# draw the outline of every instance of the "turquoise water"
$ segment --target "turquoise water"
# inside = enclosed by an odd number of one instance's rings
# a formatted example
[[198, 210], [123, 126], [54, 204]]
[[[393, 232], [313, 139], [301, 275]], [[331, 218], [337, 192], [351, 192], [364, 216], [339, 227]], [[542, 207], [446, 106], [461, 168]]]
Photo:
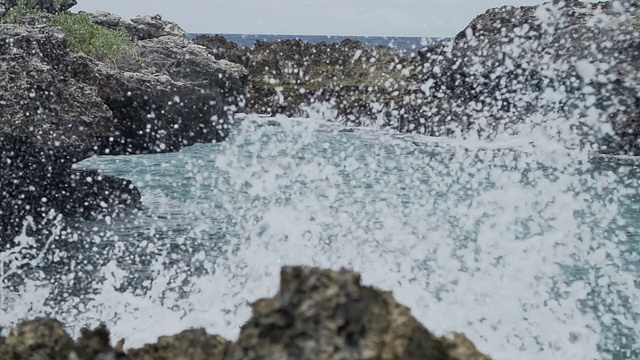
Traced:
[[172, 154], [92, 158], [78, 165], [133, 180], [142, 193], [145, 207], [140, 214], [61, 227], [43, 251], [29, 253], [33, 247], [28, 238], [18, 241], [21, 254], [31, 254], [19, 281], [9, 277], [16, 284], [5, 292], [0, 319], [10, 323], [23, 316], [47, 313], [70, 319], [74, 327], [103, 320], [130, 346], [154, 340], [156, 336], [198, 325], [233, 339], [250, 313], [246, 303], [274, 293], [282, 264], [300, 264], [335, 267], [348, 266], [362, 272], [365, 283], [392, 290], [397, 299], [411, 308], [414, 315], [436, 334], [463, 331], [483, 350], [497, 359], [629, 359], [640, 357], [638, 304], [640, 300], [640, 248], [638, 222], [640, 191], [636, 161], [611, 158], [589, 159], [588, 155], [533, 145], [528, 141], [495, 143], [445, 141], [363, 129], [351, 131], [318, 120], [247, 118], [226, 143], [196, 145]]

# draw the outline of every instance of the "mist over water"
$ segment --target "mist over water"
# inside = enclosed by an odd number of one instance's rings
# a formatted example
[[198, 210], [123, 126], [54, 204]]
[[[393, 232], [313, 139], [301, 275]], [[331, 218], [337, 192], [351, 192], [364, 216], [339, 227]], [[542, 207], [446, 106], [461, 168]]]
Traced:
[[51, 314], [65, 321], [76, 334], [80, 327], [105, 321], [116, 338], [125, 337], [129, 348], [195, 325], [233, 339], [250, 314], [248, 303], [276, 292], [280, 266], [294, 264], [352, 268], [363, 273], [364, 282], [388, 290], [431, 330], [441, 335], [462, 330], [485, 352], [497, 359], [627, 359], [638, 355], [637, 304], [640, 292], [635, 281], [640, 271], [637, 222], [639, 189], [635, 161], [625, 164], [612, 158], [590, 159], [586, 153], [551, 149], [531, 136], [488, 143], [412, 137], [379, 130], [356, 129], [350, 132], [320, 119], [262, 119], [254, 115], [244, 119], [226, 143], [194, 146], [173, 154], [92, 158], [78, 165], [133, 180], [143, 194], [144, 211], [134, 216], [58, 226], [58, 233], [38, 239], [23, 236], [16, 239], [13, 251], [3, 253], [4, 270], [0, 321], [10, 325], [26, 317]]

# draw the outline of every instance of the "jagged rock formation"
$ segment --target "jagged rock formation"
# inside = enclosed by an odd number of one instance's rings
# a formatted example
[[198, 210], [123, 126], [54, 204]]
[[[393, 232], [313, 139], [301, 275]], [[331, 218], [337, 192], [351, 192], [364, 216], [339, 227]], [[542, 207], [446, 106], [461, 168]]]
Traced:
[[0, 24], [0, 135], [3, 165], [0, 175], [1, 193], [0, 238], [12, 238], [26, 215], [41, 220], [51, 210], [66, 215], [92, 216], [100, 212], [139, 206], [139, 193], [126, 181], [90, 172], [86, 173], [70, 168], [74, 163], [96, 154], [133, 154], [175, 151], [198, 142], [222, 141], [230, 130], [230, 114], [243, 91], [244, 69], [238, 65], [216, 60], [201, 47], [187, 42], [182, 31], [152, 15], [132, 21], [146, 38], [133, 44], [132, 53], [138, 55], [114, 66], [69, 49], [65, 31], [49, 25]]
[[637, 35], [640, 24], [637, 1], [588, 3], [572, 0], [549, 2], [541, 5], [520, 7], [506, 6], [490, 10], [480, 15], [452, 39], [420, 50], [412, 54], [400, 55], [387, 48], [370, 49], [361, 43], [349, 41], [331, 45], [312, 45], [293, 40], [269, 43], [259, 42], [250, 49], [239, 49], [220, 37], [198, 36], [193, 41], [206, 47], [212, 55], [242, 64], [249, 70], [246, 111], [304, 116], [303, 106], [316, 102], [329, 102], [337, 109], [337, 120], [350, 125], [380, 125], [394, 128], [402, 132], [413, 132], [435, 136], [470, 136], [491, 139], [502, 133], [514, 133], [544, 128], [549, 137], [561, 132], [562, 141], [569, 147], [588, 147], [603, 153], [640, 154], [638, 115], [640, 108], [640, 73], [637, 60], [640, 56]]
[[548, 136], [560, 136], [569, 147], [589, 147], [600, 152], [630, 154], [637, 154], [639, 149], [637, 118], [639, 103], [640, 73], [635, 65], [640, 54], [637, 44], [637, 7], [611, 2], [585, 3], [578, 1], [555, 1], [536, 6], [515, 7], [507, 6], [489, 10], [475, 18], [465, 29], [447, 43], [421, 50], [413, 62], [421, 89], [410, 95], [390, 123], [401, 131], [423, 133], [435, 136], [457, 134], [478, 136], [489, 139], [501, 133], [516, 133], [534, 128], [547, 128]]
[[[77, 4], [77, 0], [26, 0], [27, 4], [51, 13], [55, 13], [65, 11], [69, 9]], [[19, 4], [19, 0], [0, 0], [0, 18], [4, 16], [10, 9]]]
[[[372, 103], [379, 99], [380, 105], [393, 103], [399, 93], [394, 93], [405, 86], [408, 73], [402, 71], [403, 65], [408, 60], [389, 47], [378, 47], [372, 48], [359, 41], [345, 40], [339, 43], [329, 44], [322, 42], [318, 44], [309, 44], [299, 40], [285, 40], [273, 42], [258, 41], [250, 48], [241, 48], [219, 36], [199, 35], [191, 41], [205, 47], [213, 56], [242, 64], [249, 72], [246, 93], [246, 102], [245, 111], [263, 113], [283, 113], [290, 116], [303, 116], [307, 114], [303, 107], [316, 103], [333, 101], [341, 116], [357, 117]], [[383, 93], [388, 95], [375, 98], [376, 93]]]
[[0, 358], [8, 360], [25, 360], [29, 359], [50, 360], [74, 359], [81, 360], [110, 359], [151, 360], [213, 360], [258, 359], [265, 360], [288, 359], [365, 359], [406, 360], [418, 359], [443, 360], [491, 360], [479, 351], [463, 334], [456, 334], [451, 338], [437, 337], [412, 317], [409, 309], [395, 301], [390, 293], [360, 284], [360, 274], [343, 269], [338, 271], [304, 267], [284, 267], [281, 272], [281, 288], [273, 298], [259, 300], [253, 304], [253, 317], [243, 326], [238, 341], [230, 342], [218, 336], [208, 334], [202, 329], [187, 330], [174, 336], [161, 337], [156, 344], [149, 344], [140, 349], [123, 350], [122, 341], [112, 347], [108, 330], [104, 327], [83, 331], [79, 340], [74, 342], [64, 330], [62, 324], [54, 320], [36, 319], [22, 323], [4, 339], [0, 339]]
[[199, 35], [192, 39], [193, 43], [203, 46], [208, 51], [217, 59], [224, 59], [236, 63], [241, 64], [246, 67], [249, 63], [248, 51], [242, 49], [234, 42], [227, 40], [224, 36], [218, 35]]
[[127, 352], [130, 360], [171, 360], [183, 358], [193, 360], [211, 360], [226, 359], [226, 355], [231, 342], [217, 335], [209, 335], [202, 329], [190, 329], [173, 336], [163, 336], [158, 339], [157, 343], [145, 345], [142, 349], [133, 349]]
[[[634, 64], [639, 55], [633, 19], [638, 9], [614, 6], [613, 2], [585, 3], [578, 1], [556, 1], [537, 6], [514, 7], [508, 6], [489, 10], [476, 18], [447, 45], [424, 50], [420, 53], [421, 71], [415, 72], [422, 75], [420, 81], [424, 84], [418, 100], [408, 104], [398, 122], [401, 131], [414, 131], [435, 135], [444, 135], [457, 131], [478, 133], [481, 137], [489, 138], [506, 131], [517, 131], [514, 125], [527, 121], [529, 126], [547, 126], [543, 119], [538, 123], [528, 118], [534, 113], [543, 118], [561, 116], [567, 119], [586, 118], [594, 115], [600, 117], [600, 125], [594, 125], [594, 119], [570, 124], [579, 140], [591, 145], [603, 140], [605, 132], [599, 126], [612, 124], [612, 117], [618, 118], [618, 135], [622, 135], [634, 127], [621, 125], [637, 112], [637, 89], [640, 84], [636, 70], [622, 76], [616, 69]], [[626, 153], [637, 151], [626, 142], [610, 139], [609, 144]], [[569, 131], [564, 131], [563, 136], [570, 136]]]
[[88, 15], [95, 24], [111, 29], [124, 29], [136, 40], [146, 40], [165, 36], [186, 37], [186, 32], [175, 23], [163, 20], [160, 14], [154, 14], [135, 17], [131, 19], [124, 19], [117, 15], [112, 13], [101, 11], [93, 13], [80, 13]]
[[[397, 303], [390, 293], [360, 285], [360, 274], [346, 270], [335, 271], [303, 267], [284, 267], [281, 272], [281, 283], [279, 291], [273, 298], [259, 300], [253, 304], [253, 316], [242, 328], [239, 338], [230, 348], [226, 359], [235, 360], [296, 358], [301, 359], [432, 359], [436, 360], [457, 359], [450, 354], [460, 346], [470, 345], [454, 339], [446, 343], [431, 333], [412, 316], [408, 308]], [[473, 356], [477, 359], [489, 359], [482, 355], [471, 345]]]

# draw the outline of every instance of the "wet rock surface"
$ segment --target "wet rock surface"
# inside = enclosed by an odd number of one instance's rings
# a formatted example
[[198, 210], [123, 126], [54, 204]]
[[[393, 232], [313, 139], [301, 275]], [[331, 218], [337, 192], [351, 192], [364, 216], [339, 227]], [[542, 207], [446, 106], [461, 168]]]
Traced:
[[37, 319], [21, 323], [4, 339], [0, 339], [0, 355], [7, 360], [116, 359], [147, 360], [286, 359], [372, 359], [489, 360], [463, 334], [456, 334], [452, 337], [437, 337], [412, 317], [409, 309], [395, 301], [390, 293], [360, 284], [360, 274], [343, 269], [338, 271], [306, 267], [284, 267], [281, 272], [281, 288], [273, 298], [259, 300], [253, 304], [253, 317], [243, 326], [237, 342], [230, 342], [218, 336], [208, 334], [202, 329], [187, 330], [173, 336], [160, 337], [157, 342], [138, 349], [122, 349], [122, 341], [112, 346], [109, 331], [104, 327], [82, 331], [80, 339], [74, 342], [57, 320]]
[[273, 298], [259, 300], [253, 304], [253, 316], [242, 328], [238, 339], [230, 348], [227, 359], [366, 359], [454, 359], [442, 340], [431, 333], [412, 316], [409, 309], [395, 301], [391, 293], [360, 285], [360, 274], [346, 270], [335, 271], [302, 267], [284, 267], [281, 272], [281, 285], [279, 291]]
[[34, 143], [30, 137], [0, 133], [0, 239], [11, 239], [22, 230], [26, 220], [33, 224], [43, 223], [48, 218], [54, 217], [58, 214], [86, 218], [92, 218], [99, 214], [112, 213], [139, 207], [141, 198], [140, 193], [129, 180], [101, 174], [97, 171], [72, 169], [73, 154], [65, 153], [56, 147], [49, 147]]
[[243, 65], [248, 70], [248, 78], [246, 88], [246, 104], [242, 111], [272, 114], [285, 114], [291, 116], [305, 116], [309, 114], [305, 108], [311, 105], [324, 102], [332, 102], [338, 111], [339, 117], [357, 117], [368, 110], [369, 103], [379, 101], [378, 107], [392, 102], [397, 94], [393, 92], [406, 85], [407, 73], [402, 71], [407, 60], [391, 48], [381, 46], [372, 48], [359, 41], [345, 40], [339, 43], [329, 44], [323, 42], [316, 44], [305, 43], [301, 40], [284, 40], [273, 42], [257, 41], [255, 45], [249, 48], [241, 48], [220, 36], [199, 35], [191, 41], [206, 48], [213, 56]]
[[66, 216], [90, 216], [139, 206], [140, 194], [129, 182], [100, 174], [71, 169], [73, 164], [93, 155], [142, 154], [174, 151], [199, 142], [223, 141], [228, 134], [231, 124], [231, 113], [243, 91], [242, 77], [245, 70], [239, 65], [217, 60], [201, 47], [186, 41], [182, 29], [153, 15], [130, 20], [145, 40], [131, 43], [133, 58], [122, 60], [117, 66], [69, 49], [68, 34], [57, 27], [37, 21], [33, 24], [0, 24], [0, 144], [3, 166], [0, 172], [1, 195], [0, 200], [0, 239], [12, 238], [20, 228], [27, 215], [37, 220], [47, 217], [51, 210]]
[[546, 127], [550, 118], [561, 119], [552, 126], [563, 128], [562, 119], [571, 122], [564, 131], [572, 147], [588, 147], [599, 152], [618, 154], [639, 154], [640, 150], [638, 123], [640, 76], [638, 61], [640, 54], [636, 35], [640, 26], [637, 1], [608, 1], [591, 3], [573, 1], [551, 1], [541, 5], [520, 7], [506, 6], [489, 10], [478, 16], [452, 39], [406, 54], [398, 54], [389, 48], [379, 47], [373, 49], [352, 40], [336, 44], [308, 44], [295, 40], [260, 42], [248, 49], [239, 48], [217, 36], [198, 36], [192, 41], [204, 46], [216, 57], [240, 63], [249, 70], [246, 110], [250, 112], [307, 116], [307, 105], [324, 102], [336, 109], [336, 120], [351, 125], [370, 125], [390, 127], [400, 131], [435, 136], [469, 136], [492, 140], [496, 135]]
[[[546, 119], [583, 119], [566, 125], [567, 129], [562, 129], [562, 120], [553, 125], [563, 132], [562, 137], [575, 136], [580, 139], [580, 146], [588, 146], [600, 152], [626, 154], [638, 154], [638, 133], [633, 121], [638, 111], [637, 89], [640, 85], [637, 69], [621, 74], [616, 68], [628, 68], [638, 61], [637, 28], [632, 19], [637, 15], [637, 8], [616, 2], [587, 3], [578, 1], [547, 2], [538, 6], [513, 7], [509, 6], [491, 9], [475, 18], [469, 25], [446, 45], [422, 50], [418, 62], [422, 63], [421, 82], [426, 85], [417, 96], [418, 101], [407, 104], [396, 122], [401, 131], [418, 132], [434, 135], [445, 135], [458, 131], [490, 139], [503, 132], [517, 133], [517, 125], [527, 121], [527, 128], [547, 126]], [[613, 126], [613, 133], [607, 131]]]
[[[425, 49], [420, 53], [422, 90], [420, 97], [422, 105], [408, 104], [404, 115], [399, 117], [400, 130], [442, 135], [456, 131], [473, 133], [489, 139], [499, 133], [516, 131], [514, 125], [527, 121], [532, 126], [545, 126], [544, 120], [532, 121], [530, 115], [546, 118], [584, 119], [584, 123], [572, 123], [574, 133], [580, 135], [587, 144], [599, 144], [607, 146], [600, 151], [618, 150], [622, 153], [636, 153], [637, 149], [628, 143], [629, 138], [637, 138], [629, 121], [637, 112], [638, 71], [632, 71], [621, 77], [614, 69], [634, 64], [638, 56], [636, 29], [633, 19], [637, 14], [637, 8], [624, 6], [616, 2], [585, 3], [578, 1], [547, 2], [538, 6], [513, 7], [509, 6], [491, 9], [475, 18], [470, 24], [445, 46]], [[617, 119], [617, 138], [611, 138], [604, 144], [605, 128], [612, 125], [612, 118]], [[620, 142], [620, 135], [628, 139]], [[415, 118], [427, 121], [416, 122]], [[597, 122], [596, 127], [587, 127]], [[599, 119], [588, 119], [594, 115]]]

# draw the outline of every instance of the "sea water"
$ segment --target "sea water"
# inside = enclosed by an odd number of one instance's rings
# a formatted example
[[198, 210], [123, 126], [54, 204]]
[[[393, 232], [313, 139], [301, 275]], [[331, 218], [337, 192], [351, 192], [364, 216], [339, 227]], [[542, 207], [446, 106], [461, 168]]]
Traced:
[[631, 359], [640, 356], [638, 321], [640, 254], [638, 165], [634, 159], [604, 158], [551, 146], [525, 137], [490, 142], [449, 140], [403, 135], [376, 129], [347, 129], [319, 118], [295, 119], [250, 116], [237, 119], [237, 128], [225, 143], [195, 145], [176, 153], [135, 156], [94, 157], [77, 165], [133, 180], [142, 193], [144, 208], [137, 214], [85, 222], [61, 222], [50, 234], [38, 239], [20, 235], [2, 254], [1, 324], [9, 326], [24, 318], [45, 315], [59, 317], [75, 335], [81, 327], [107, 323], [115, 338], [127, 338], [126, 347], [137, 346], [190, 327], [201, 327], [234, 340], [250, 313], [248, 303], [276, 292], [280, 267], [287, 264], [351, 268], [362, 273], [364, 283], [392, 291], [397, 300], [411, 308], [415, 317], [438, 335], [462, 331], [482, 350], [496, 359]]
[[[353, 40], [360, 41], [370, 47], [383, 46], [391, 47], [400, 53], [409, 53], [438, 42], [446, 40], [446, 38], [432, 37], [402, 37], [380, 36], [347, 36], [325, 35], [287, 35], [265, 34], [218, 34], [242, 47], [251, 47], [258, 41], [270, 42], [284, 40], [300, 40], [306, 43], [313, 44], [317, 44], [323, 42], [329, 44], [338, 43], [344, 40]], [[205, 33], [206, 34], [197, 33], [191, 33], [186, 36], [190, 39], [192, 39], [199, 35], [208, 35], [212, 36], [217, 34]]]

